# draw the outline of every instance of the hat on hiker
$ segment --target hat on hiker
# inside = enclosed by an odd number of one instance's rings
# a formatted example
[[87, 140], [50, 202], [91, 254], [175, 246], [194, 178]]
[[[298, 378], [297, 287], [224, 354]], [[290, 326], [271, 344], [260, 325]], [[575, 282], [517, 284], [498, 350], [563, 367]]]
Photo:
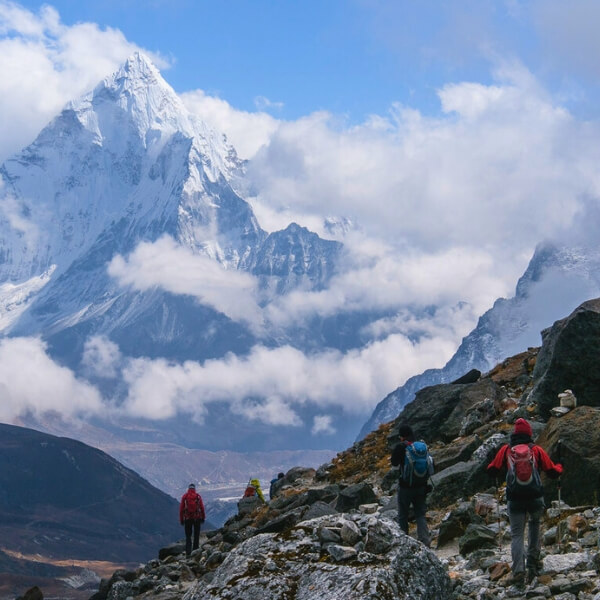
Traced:
[[514, 427], [514, 434], [526, 434], [532, 437], [532, 429], [529, 423], [523, 418], [520, 418], [516, 420]]
[[188, 489], [195, 489], [195, 485], [194, 483], [190, 483], [188, 487]]
[[398, 434], [400, 437], [410, 441], [414, 441], [414, 433], [412, 429], [409, 425], [405, 424], [403, 424], [399, 426], [398, 430]]

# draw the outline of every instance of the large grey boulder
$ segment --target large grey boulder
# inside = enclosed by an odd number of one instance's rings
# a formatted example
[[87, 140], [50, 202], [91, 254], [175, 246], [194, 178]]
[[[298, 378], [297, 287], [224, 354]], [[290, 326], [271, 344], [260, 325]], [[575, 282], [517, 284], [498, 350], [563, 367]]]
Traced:
[[[565, 470], [561, 478], [561, 498], [572, 506], [588, 504], [596, 505], [600, 488], [600, 408], [585, 406], [579, 406], [562, 417], [551, 419], [537, 441], [549, 454], [554, 461], [560, 460]], [[547, 503], [552, 499], [558, 499], [557, 480], [546, 479], [544, 483], [545, 495]], [[558, 444], [559, 440], [561, 444], [560, 458], [558, 454]]]
[[[500, 402], [506, 394], [493, 380], [488, 378], [467, 384], [441, 384], [424, 388], [417, 393], [414, 401], [408, 404], [396, 420], [394, 429], [390, 437], [390, 444], [394, 445], [397, 440], [396, 427], [402, 423], [410, 424], [417, 438], [428, 442], [439, 439], [447, 443], [462, 434], [469, 433], [483, 421], [490, 421], [500, 410]], [[478, 411], [476, 407], [486, 407]], [[470, 422], [468, 417], [473, 412]]]
[[529, 400], [537, 404], [542, 415], [547, 417], [552, 407], [559, 405], [558, 394], [570, 388], [577, 398], [578, 405], [600, 406], [600, 299], [594, 299], [583, 303], [570, 315], [542, 332], [543, 344], [538, 356], [533, 375], [536, 382], [529, 396]]
[[454, 464], [440, 472], [434, 474], [431, 479], [434, 488], [428, 498], [429, 506], [442, 507], [454, 502], [459, 498], [464, 498], [485, 490], [494, 485], [494, 481], [489, 476], [486, 468], [493, 458], [497, 450], [508, 440], [504, 434], [494, 434], [488, 438], [475, 450], [467, 461], [462, 461]]
[[[226, 597], [230, 600], [286, 600], [290, 598], [297, 600], [361, 600], [369, 598], [410, 598], [414, 600], [451, 600], [452, 586], [445, 568], [431, 551], [417, 541], [405, 535], [394, 521], [369, 515], [356, 515], [351, 517], [357, 528], [351, 527], [354, 532], [360, 532], [363, 537], [354, 547], [340, 545], [332, 550], [331, 543], [322, 544], [319, 538], [319, 531], [342, 528], [348, 519], [349, 515], [333, 515], [302, 522], [286, 534], [263, 534], [252, 537], [230, 551], [223, 563], [214, 571], [211, 581], [199, 580], [183, 595], [183, 600], [208, 600]], [[387, 551], [381, 555], [359, 549], [370, 534], [376, 534], [378, 539], [384, 539]]]
[[254, 510], [264, 504], [258, 496], [251, 496], [249, 497], [245, 497], [240, 499], [237, 504], [238, 508], [238, 515], [243, 516], [251, 514]]
[[459, 549], [461, 554], [465, 555], [478, 549], [485, 548], [493, 548], [496, 544], [495, 532], [491, 529], [482, 524], [470, 523], [465, 532], [459, 541]]

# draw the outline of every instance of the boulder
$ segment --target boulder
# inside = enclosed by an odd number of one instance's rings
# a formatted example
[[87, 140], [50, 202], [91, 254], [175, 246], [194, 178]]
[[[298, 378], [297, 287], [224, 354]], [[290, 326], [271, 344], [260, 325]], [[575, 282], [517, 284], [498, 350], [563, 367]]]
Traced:
[[311, 505], [303, 516], [304, 519], [308, 520], [327, 515], [336, 514], [337, 511], [329, 504], [321, 501], [318, 501]]
[[469, 524], [464, 534], [459, 540], [459, 549], [461, 554], [465, 555], [476, 550], [483, 548], [493, 548], [496, 544], [495, 532], [491, 529], [481, 524]]
[[347, 512], [353, 509], [358, 509], [359, 505], [375, 502], [377, 498], [371, 486], [368, 483], [362, 482], [350, 486], [340, 491], [335, 507], [338, 512]]
[[245, 497], [240, 499], [237, 504], [238, 508], [238, 515], [242, 516], [250, 514], [257, 508], [264, 504], [258, 496], [251, 496], [249, 497]]
[[302, 509], [298, 508], [270, 520], [264, 525], [257, 530], [257, 533], [264, 533], [281, 532], [290, 528], [298, 522], [302, 517], [303, 512]]
[[438, 548], [443, 546], [452, 540], [463, 535], [470, 524], [483, 524], [483, 519], [475, 513], [471, 502], [461, 502], [455, 509], [450, 512], [440, 525], [437, 543]]
[[43, 600], [43, 594], [41, 590], [38, 586], [34, 586], [26, 591], [24, 595], [16, 600]]
[[481, 439], [476, 435], [471, 435], [456, 440], [451, 444], [445, 445], [439, 448], [431, 449], [431, 453], [434, 459], [435, 465], [435, 470], [439, 472], [457, 463], [468, 460], [471, 456], [474, 450], [481, 445]]
[[533, 375], [536, 382], [529, 396], [529, 400], [538, 404], [541, 415], [548, 417], [552, 408], [559, 405], [558, 395], [568, 388], [576, 395], [578, 405], [600, 406], [600, 373], [598, 367], [600, 363], [600, 299], [594, 299], [583, 303], [567, 317], [554, 323], [551, 327], [542, 332], [542, 347], [539, 353]]
[[479, 380], [481, 376], [481, 372], [476, 369], [472, 369], [467, 373], [450, 383], [455, 384], [465, 384], [474, 383]]
[[449, 442], [459, 436], [468, 413], [478, 404], [488, 399], [492, 402], [494, 415], [500, 411], [500, 403], [505, 394], [501, 388], [489, 378], [469, 384], [441, 384], [424, 388], [417, 393], [414, 400], [405, 407], [400, 416], [396, 419], [393, 432], [390, 436], [390, 440], [393, 446], [397, 438], [397, 427], [402, 423], [407, 423], [411, 425], [417, 438], [423, 439], [428, 442], [439, 439], [445, 442]]
[[[573, 506], [597, 503], [597, 495], [600, 488], [600, 408], [585, 406], [578, 406], [563, 417], [551, 419], [537, 441], [550, 455], [553, 460], [558, 461], [558, 441], [561, 440], [561, 453], [560, 460], [565, 470], [561, 478], [561, 499]], [[558, 497], [557, 481], [546, 478], [544, 482], [545, 495], [547, 502]]]
[[433, 489], [427, 498], [431, 507], [443, 507], [454, 502], [459, 498], [470, 496], [477, 492], [487, 490], [493, 484], [486, 472], [486, 468], [489, 461], [486, 460], [482, 461], [471, 460], [469, 461], [457, 463], [432, 477]]
[[177, 542], [165, 547], [159, 549], [158, 556], [159, 560], [163, 560], [169, 556], [176, 556], [184, 552], [185, 552], [185, 542]]
[[410, 598], [414, 600], [451, 600], [452, 586], [445, 568], [433, 553], [415, 540], [406, 536], [392, 520], [377, 519], [370, 515], [361, 515], [356, 522], [359, 531], [364, 532], [365, 539], [372, 532], [385, 539], [387, 552], [379, 555], [358, 551], [354, 548], [342, 545], [322, 547], [318, 539], [319, 531], [339, 526], [340, 517], [333, 515], [305, 521], [285, 534], [267, 534], [257, 535], [245, 541], [230, 551], [223, 563], [216, 568], [209, 581], [201, 579], [192, 584], [185, 595], [186, 600], [226, 597], [230, 600], [285, 600], [289, 598], [331, 600], [362, 600], [366, 598]]

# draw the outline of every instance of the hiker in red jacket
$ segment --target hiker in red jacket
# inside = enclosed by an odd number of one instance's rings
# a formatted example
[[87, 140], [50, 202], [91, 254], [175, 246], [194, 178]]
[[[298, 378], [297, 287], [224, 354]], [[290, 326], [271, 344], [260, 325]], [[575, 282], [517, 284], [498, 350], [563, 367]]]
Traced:
[[539, 572], [541, 543], [540, 534], [540, 519], [544, 510], [543, 489], [539, 473], [544, 470], [549, 478], [558, 478], [563, 471], [562, 464], [555, 464], [541, 447], [533, 443], [531, 426], [524, 418], [518, 418], [508, 444], [503, 445], [487, 468], [489, 475], [496, 476], [506, 468], [507, 474], [507, 483], [506, 492], [511, 531], [512, 583], [516, 585], [523, 585], [526, 579], [525, 566], [524, 537], [526, 519], [529, 514], [529, 530], [527, 556], [527, 581], [532, 581]]
[[193, 551], [199, 548], [199, 537], [201, 524], [205, 522], [205, 510], [201, 496], [196, 492], [194, 483], [190, 483], [187, 491], [182, 497], [180, 505], [179, 515], [180, 523], [185, 526], [186, 546], [186, 555], [189, 556], [192, 550], [192, 530], [193, 532]]

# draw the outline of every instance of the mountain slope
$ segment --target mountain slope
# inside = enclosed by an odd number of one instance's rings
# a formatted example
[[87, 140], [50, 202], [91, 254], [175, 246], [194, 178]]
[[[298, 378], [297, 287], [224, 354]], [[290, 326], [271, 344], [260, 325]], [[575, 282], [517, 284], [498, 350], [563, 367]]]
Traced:
[[360, 431], [358, 440], [381, 424], [394, 419], [407, 404], [412, 401], [417, 391], [431, 385], [450, 382], [475, 368], [485, 373], [505, 358], [529, 346], [539, 346], [541, 342], [540, 332], [584, 301], [600, 294], [600, 252], [596, 247], [554, 244], [547, 242], [538, 246], [525, 272], [517, 283], [515, 296], [510, 299], [500, 298], [479, 320], [475, 329], [464, 338], [456, 352], [442, 369], [430, 369], [409, 379], [380, 402], [367, 422]]
[[28, 555], [39, 554], [48, 558], [102, 560], [128, 562], [150, 558], [153, 546], [177, 540], [181, 533], [178, 518], [178, 502], [152, 486], [138, 475], [101, 451], [69, 438], [60, 438], [22, 427], [0, 424], [0, 535], [4, 549]]

